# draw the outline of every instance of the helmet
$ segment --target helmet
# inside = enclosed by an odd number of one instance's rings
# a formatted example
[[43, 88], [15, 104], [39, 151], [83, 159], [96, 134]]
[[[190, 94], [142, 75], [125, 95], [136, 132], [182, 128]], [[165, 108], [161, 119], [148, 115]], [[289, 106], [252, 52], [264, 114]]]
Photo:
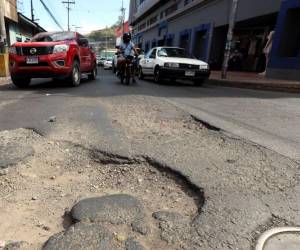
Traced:
[[125, 43], [129, 43], [131, 40], [131, 34], [129, 33], [124, 33], [123, 36], [123, 42]]

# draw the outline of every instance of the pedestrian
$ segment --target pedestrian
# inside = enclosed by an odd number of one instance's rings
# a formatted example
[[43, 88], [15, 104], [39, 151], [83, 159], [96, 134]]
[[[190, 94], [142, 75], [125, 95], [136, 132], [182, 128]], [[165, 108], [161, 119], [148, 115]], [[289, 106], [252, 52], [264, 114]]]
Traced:
[[275, 32], [273, 31], [271, 31], [268, 36], [267, 38], [267, 42], [263, 50], [266, 60], [265, 64], [265, 68], [264, 73], [263, 71], [260, 75], [266, 76], [264, 75], [266, 75], [266, 71], [269, 63], [271, 50], [272, 50], [273, 40]]

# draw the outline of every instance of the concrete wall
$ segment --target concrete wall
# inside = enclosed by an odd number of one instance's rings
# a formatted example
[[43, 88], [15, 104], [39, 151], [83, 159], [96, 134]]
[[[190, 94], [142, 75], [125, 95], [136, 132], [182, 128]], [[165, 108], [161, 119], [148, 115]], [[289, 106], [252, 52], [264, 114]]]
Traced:
[[16, 0], [4, 0], [4, 16], [16, 22], [18, 21], [17, 8], [16, 9], [17, 5]]

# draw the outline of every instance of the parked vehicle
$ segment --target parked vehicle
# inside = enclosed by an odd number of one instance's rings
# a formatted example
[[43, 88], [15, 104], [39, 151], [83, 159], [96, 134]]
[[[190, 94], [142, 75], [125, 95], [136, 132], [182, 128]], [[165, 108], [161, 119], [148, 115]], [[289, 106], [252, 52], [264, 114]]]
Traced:
[[105, 57], [100, 57], [98, 61], [98, 66], [104, 66], [104, 61], [105, 63], [106, 59]]
[[33, 37], [29, 42], [23, 43], [15, 43], [9, 50], [10, 71], [12, 82], [18, 87], [24, 88], [29, 86], [32, 78], [43, 78], [66, 79], [70, 82], [72, 86], [78, 86], [81, 81], [81, 74], [87, 72], [89, 79], [96, 80], [97, 72], [96, 55], [90, 47], [87, 39], [77, 32], [47, 32], [45, 33], [41, 33]]
[[115, 53], [115, 54], [112, 61], [112, 69], [114, 74], [116, 74], [117, 70], [117, 65], [118, 57], [118, 53]]
[[98, 66], [100, 66], [101, 55], [100, 57], [100, 55], [96, 55], [96, 61]]
[[119, 74], [118, 74], [120, 78], [122, 84], [123, 84], [125, 80], [125, 83], [127, 85], [129, 85], [134, 76], [134, 70], [135, 58], [132, 56], [127, 56], [126, 59], [125, 65]]
[[112, 63], [113, 59], [111, 58], [107, 58], [104, 63], [104, 69], [112, 69], [113, 66], [112, 65], [113, 61]]
[[149, 51], [145, 57], [140, 60], [139, 65], [139, 78], [142, 79], [146, 76], [152, 76], [155, 82], [159, 82], [164, 79], [169, 79], [173, 80], [180, 79], [185, 79], [193, 81], [195, 85], [201, 85], [208, 79], [210, 75], [210, 71], [209, 66], [206, 62], [201, 61], [194, 58], [184, 49], [176, 47], [156, 47]]

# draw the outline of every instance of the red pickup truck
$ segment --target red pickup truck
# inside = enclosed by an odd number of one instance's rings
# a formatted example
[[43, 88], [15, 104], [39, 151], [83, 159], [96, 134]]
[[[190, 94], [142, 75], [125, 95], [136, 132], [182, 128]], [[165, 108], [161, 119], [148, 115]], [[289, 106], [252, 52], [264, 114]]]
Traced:
[[81, 81], [81, 73], [85, 73], [88, 74], [89, 79], [94, 80], [97, 76], [97, 69], [96, 56], [91, 48], [87, 39], [77, 32], [47, 32], [38, 34], [32, 38], [29, 42], [21, 43], [16, 43], [11, 47], [9, 49], [10, 72], [12, 81], [17, 87], [24, 88], [29, 86], [32, 78], [43, 78], [66, 79], [73, 86], [78, 86]]

